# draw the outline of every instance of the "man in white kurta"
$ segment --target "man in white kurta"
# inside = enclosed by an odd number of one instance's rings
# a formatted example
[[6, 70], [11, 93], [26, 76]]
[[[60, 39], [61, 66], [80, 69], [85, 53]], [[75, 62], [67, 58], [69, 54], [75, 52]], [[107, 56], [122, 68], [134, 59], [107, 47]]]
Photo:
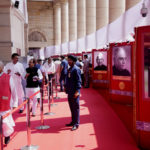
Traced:
[[42, 67], [42, 71], [45, 75], [48, 80], [49, 78], [49, 82], [54, 75], [56, 71], [54, 62], [53, 61], [51, 57], [49, 57], [48, 60], [49, 61], [45, 63]]
[[[0, 101], [0, 115], [3, 116], [9, 112], [10, 112], [11, 109], [16, 107], [18, 106], [17, 102], [17, 97], [15, 85], [13, 81], [13, 78], [7, 74], [3, 72], [3, 68], [4, 66], [2, 62], [0, 60], [0, 92], [1, 90], [0, 96], [1, 94]], [[7, 117], [3, 119], [3, 127], [2, 125], [3, 130], [3, 134], [5, 138], [5, 144], [8, 144], [10, 140], [10, 135], [14, 132], [14, 128], [13, 128], [15, 125], [14, 121], [12, 117], [12, 115], [11, 115], [7, 116]], [[11, 96], [9, 97], [8, 95], [9, 95]], [[9, 93], [7, 94], [5, 93]]]
[[51, 86], [53, 86], [51, 83], [52, 79], [54, 76], [56, 71], [54, 62], [53, 61], [51, 57], [49, 57], [47, 62], [44, 64], [42, 68], [43, 74], [46, 78], [46, 79], [49, 83], [49, 88], [50, 86], [49, 91], [49, 98], [52, 93], [52, 89]]
[[[4, 69], [4, 72], [8, 74], [13, 78], [17, 93], [18, 101], [18, 105], [22, 104], [23, 102], [24, 95], [24, 91], [22, 85], [22, 78], [24, 78], [25, 72], [24, 68], [22, 64], [18, 62], [19, 58], [19, 55], [17, 53], [13, 53], [11, 59], [12, 57], [12, 62], [11, 62], [7, 64], [6, 65]], [[22, 113], [24, 108], [25, 107], [22, 107], [19, 112]]]

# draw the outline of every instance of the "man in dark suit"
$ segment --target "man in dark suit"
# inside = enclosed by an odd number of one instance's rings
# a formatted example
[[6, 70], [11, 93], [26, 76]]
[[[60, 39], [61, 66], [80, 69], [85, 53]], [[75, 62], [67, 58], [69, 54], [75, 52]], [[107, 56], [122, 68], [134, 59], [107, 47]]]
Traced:
[[113, 75], [120, 76], [130, 76], [130, 72], [126, 69], [127, 55], [125, 49], [122, 47], [117, 47], [119, 48], [115, 49], [114, 56], [113, 61], [114, 59], [113, 74]]
[[96, 70], [105, 70], [106, 72], [107, 68], [103, 63], [104, 63], [104, 57], [102, 53], [100, 52], [96, 58], [96, 60], [97, 66], [93, 69]]
[[79, 116], [79, 99], [80, 95], [81, 81], [81, 73], [80, 68], [75, 65], [75, 64], [77, 60], [77, 58], [75, 56], [71, 55], [69, 56], [68, 57], [68, 63], [70, 67], [68, 70], [68, 71], [65, 84], [65, 88], [66, 92], [68, 95], [68, 101], [70, 108], [72, 117], [72, 121], [68, 124], [65, 125], [68, 126], [73, 126], [71, 130], [76, 130], [79, 126], [79, 121], [80, 123]]

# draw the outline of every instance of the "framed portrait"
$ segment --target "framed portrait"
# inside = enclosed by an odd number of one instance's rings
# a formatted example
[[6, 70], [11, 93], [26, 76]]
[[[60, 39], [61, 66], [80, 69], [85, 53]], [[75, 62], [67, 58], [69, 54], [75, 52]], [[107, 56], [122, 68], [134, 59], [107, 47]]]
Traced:
[[119, 46], [113, 46], [112, 49], [112, 71], [113, 79], [122, 79], [131, 80], [131, 47], [132, 49], [131, 45], [123, 45]]
[[93, 55], [94, 53], [94, 72], [107, 72], [107, 51], [94, 51]]

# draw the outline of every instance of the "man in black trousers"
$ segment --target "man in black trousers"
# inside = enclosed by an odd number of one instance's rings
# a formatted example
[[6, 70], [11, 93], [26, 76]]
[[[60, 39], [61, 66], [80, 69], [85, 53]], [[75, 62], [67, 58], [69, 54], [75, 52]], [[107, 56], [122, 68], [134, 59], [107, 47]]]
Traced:
[[79, 116], [79, 99], [80, 95], [81, 81], [81, 72], [79, 68], [75, 64], [77, 60], [77, 58], [75, 56], [71, 55], [69, 56], [68, 57], [68, 63], [70, 67], [68, 70], [67, 76], [66, 79], [65, 88], [66, 92], [68, 95], [68, 100], [71, 112], [72, 117], [72, 121], [68, 124], [65, 125], [68, 126], [73, 126], [71, 130], [72, 131], [76, 130], [79, 126], [79, 121], [80, 123]]

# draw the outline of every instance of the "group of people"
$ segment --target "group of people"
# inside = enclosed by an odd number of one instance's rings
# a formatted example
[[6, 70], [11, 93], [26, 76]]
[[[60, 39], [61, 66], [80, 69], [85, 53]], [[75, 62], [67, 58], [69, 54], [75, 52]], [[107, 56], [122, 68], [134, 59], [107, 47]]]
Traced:
[[[51, 81], [52, 78], [56, 77], [56, 84], [60, 83], [60, 92], [65, 91], [68, 95], [68, 101], [71, 113], [72, 119], [70, 123], [65, 126], [72, 126], [72, 131], [77, 129], [79, 126], [79, 103], [80, 89], [82, 85], [86, 88], [89, 87], [89, 83], [88, 79], [89, 75], [89, 62], [85, 54], [83, 63], [80, 57], [79, 61], [76, 56], [70, 55], [67, 59], [63, 56], [61, 56], [61, 62], [58, 58], [54, 62], [50, 56], [47, 61], [42, 64], [41, 60], [36, 61], [34, 58], [31, 58], [28, 63], [28, 67], [24, 68], [23, 64], [19, 62], [19, 55], [15, 52], [11, 57], [12, 61], [4, 66], [3, 62], [0, 60], [0, 115], [2, 116], [18, 106], [23, 103], [25, 97], [29, 97], [35, 93], [40, 90], [40, 87], [43, 83]], [[10, 115], [3, 120], [3, 134], [5, 138], [5, 144], [8, 144], [10, 140], [10, 136], [14, 131], [13, 127], [15, 124], [13, 120], [12, 115]], [[40, 93], [32, 97], [32, 107], [31, 109], [33, 118], [36, 114], [37, 104], [41, 97]], [[22, 82], [24, 79], [26, 82], [25, 91]], [[19, 111], [19, 113], [22, 113], [24, 109], [24, 106], [22, 106]]]

